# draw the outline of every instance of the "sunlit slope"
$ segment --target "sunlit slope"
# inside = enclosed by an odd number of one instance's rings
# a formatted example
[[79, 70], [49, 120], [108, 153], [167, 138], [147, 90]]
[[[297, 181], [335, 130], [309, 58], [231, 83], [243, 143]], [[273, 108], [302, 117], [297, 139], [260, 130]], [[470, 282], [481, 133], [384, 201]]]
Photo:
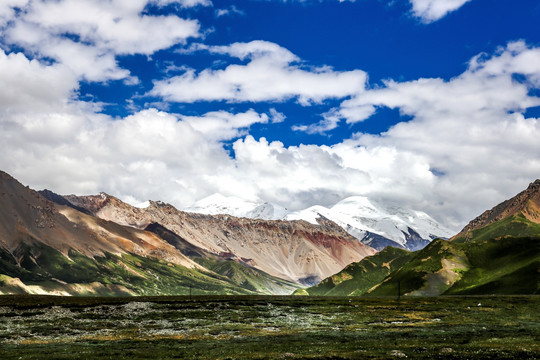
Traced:
[[230, 258], [216, 255], [209, 252], [190, 243], [178, 235], [157, 223], [153, 223], [146, 227], [146, 231], [151, 231], [159, 236], [187, 256], [203, 267], [217, 274], [219, 274], [245, 289], [265, 294], [289, 295], [295, 290], [299, 288], [299, 285], [270, 275], [249, 265], [241, 260], [237, 261]]

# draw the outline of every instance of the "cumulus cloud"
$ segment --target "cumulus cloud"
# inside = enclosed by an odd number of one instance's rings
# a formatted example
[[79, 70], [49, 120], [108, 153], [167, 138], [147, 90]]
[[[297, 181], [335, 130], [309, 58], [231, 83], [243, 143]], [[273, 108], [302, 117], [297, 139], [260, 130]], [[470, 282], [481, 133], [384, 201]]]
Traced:
[[0, 92], [0, 106], [4, 112], [11, 112], [25, 110], [29, 109], [29, 107], [35, 111], [40, 111], [60, 106], [68, 99], [70, 98], [74, 90], [78, 87], [78, 83], [74, 73], [64, 66], [57, 64], [50, 66], [45, 66], [34, 60], [30, 60], [20, 53], [15, 53], [7, 54], [0, 49], [0, 88], [10, 90]]
[[426, 23], [430, 23], [438, 20], [444, 17], [449, 13], [454, 11], [458, 9], [471, 0], [410, 0], [412, 7], [412, 11], [413, 15], [419, 18]]
[[[111, 79], [122, 79], [130, 76], [129, 71], [120, 68], [116, 60], [116, 55], [141, 54], [151, 54], [158, 50], [165, 49], [177, 44], [185, 43], [187, 38], [199, 36], [199, 23], [194, 20], [186, 20], [173, 15], [154, 16], [142, 14], [149, 0], [124, 1], [120, 0], [66, 0], [52, 1], [38, 0], [30, 2], [11, 0], [0, 7], [0, 19], [4, 19], [3, 39], [7, 43], [21, 47], [41, 58], [53, 59], [69, 67], [80, 77], [92, 81], [105, 81]], [[160, 0], [151, 2], [161, 5], [176, 3], [186, 6], [190, 6], [196, 3], [206, 3], [197, 0], [187, 1]], [[20, 8], [18, 12], [12, 11], [16, 7]]]
[[[222, 111], [212, 112], [198, 116], [181, 116], [152, 109], [140, 111], [124, 118], [114, 119], [97, 112], [86, 103], [67, 99], [71, 90], [68, 83], [49, 94], [38, 91], [33, 98], [21, 99], [21, 106], [10, 109], [2, 108], [0, 115], [0, 139], [3, 145], [3, 155], [0, 159], [0, 167], [27, 183], [38, 188], [48, 187], [59, 192], [92, 193], [106, 191], [139, 202], [148, 199], [163, 199], [182, 207], [215, 192], [257, 200], [268, 200], [282, 203], [292, 209], [305, 207], [314, 203], [329, 205], [348, 195], [368, 192], [385, 183], [378, 180], [389, 173], [398, 174], [404, 184], [412, 180], [418, 184], [418, 176], [410, 175], [418, 160], [412, 155], [405, 155], [386, 149], [369, 149], [356, 145], [340, 144], [333, 146], [306, 145], [286, 147], [280, 142], [269, 142], [263, 138], [256, 140], [250, 134], [233, 142], [233, 157], [223, 147], [223, 142], [242, 137], [252, 124], [282, 121], [284, 115], [272, 108], [266, 115], [251, 110], [235, 114]], [[33, 83], [40, 86], [48, 81], [49, 72], [62, 70], [60, 65], [43, 65], [17, 54], [0, 58], [5, 73], [27, 73], [28, 77], [21, 77], [20, 92], [26, 92], [25, 87]], [[417, 172], [429, 182], [433, 177], [426, 163]], [[29, 111], [39, 99], [50, 106]], [[0, 77], [0, 86], [6, 86], [10, 78]]]
[[219, 70], [207, 69], [197, 73], [192, 69], [187, 69], [184, 74], [155, 82], [154, 87], [148, 95], [161, 97], [167, 101], [178, 102], [215, 101], [243, 102], [248, 101], [256, 102], [265, 101], [282, 101], [290, 99], [297, 99], [300, 104], [307, 105], [314, 103], [318, 103], [330, 98], [343, 98], [362, 91], [365, 87], [367, 76], [365, 72], [358, 70], [341, 72], [326, 68], [320, 69], [312, 69], [301, 66], [300, 61], [296, 56], [286, 49], [274, 43], [263, 41], [254, 41], [247, 43], [237, 43], [227, 46], [208, 46], [200, 44], [191, 50], [204, 50], [216, 54], [226, 55], [243, 60], [248, 60], [248, 64], [233, 64]]
[[[259, 114], [253, 110], [252, 110], [239, 114], [234, 114], [224, 111], [209, 112], [201, 116], [185, 116], [181, 117], [182, 121], [190, 125], [194, 129], [202, 133], [206, 136], [219, 141], [228, 140], [242, 136], [247, 135], [247, 131], [250, 126], [256, 123], [269, 123], [269, 116], [266, 114]], [[276, 116], [276, 114], [271, 115]]]

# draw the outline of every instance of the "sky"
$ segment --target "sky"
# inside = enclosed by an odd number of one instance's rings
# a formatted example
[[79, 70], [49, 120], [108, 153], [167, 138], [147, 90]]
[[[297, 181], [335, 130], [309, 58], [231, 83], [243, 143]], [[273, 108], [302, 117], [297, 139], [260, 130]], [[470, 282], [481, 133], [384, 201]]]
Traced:
[[426, 212], [456, 232], [477, 215], [521, 191], [540, 176], [540, 1], [527, 0], [241, 0], [3, 0], [0, 4], [0, 168], [35, 189], [47, 188], [62, 194], [94, 194], [103, 190], [135, 205], [146, 200], [163, 200], [181, 209], [215, 193], [256, 202], [270, 201], [295, 211], [314, 205], [330, 206], [349, 196], [359, 195]]

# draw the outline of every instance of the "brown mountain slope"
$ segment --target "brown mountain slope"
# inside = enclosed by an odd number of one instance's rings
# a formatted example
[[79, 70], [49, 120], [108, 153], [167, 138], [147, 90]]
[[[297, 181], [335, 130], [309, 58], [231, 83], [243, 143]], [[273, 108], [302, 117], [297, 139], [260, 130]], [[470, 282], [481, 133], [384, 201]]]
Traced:
[[313, 225], [303, 221], [274, 221], [240, 218], [224, 215], [212, 216], [179, 211], [171, 205], [160, 202], [151, 202], [148, 208], [142, 209], [134, 207], [106, 194], [92, 196], [65, 196], [73, 205], [85, 208], [101, 218], [142, 229], [152, 223], [157, 222], [191, 243], [212, 253], [230, 257], [243, 262], [277, 277], [302, 283], [312, 284], [343, 269], [348, 264], [358, 261], [377, 252], [370, 247], [362, 244], [333, 222], [322, 219], [320, 225]]
[[0, 171], [0, 246], [16, 257], [17, 250], [24, 246], [40, 244], [44, 244], [68, 256], [70, 250], [75, 250], [88, 257], [103, 256], [106, 252], [118, 255], [129, 253], [145, 256], [151, 256], [181, 265], [193, 268], [200, 268], [197, 264], [179, 252], [172, 246], [153, 233], [121, 225], [85, 214], [67, 206], [58, 205], [47, 200], [38, 193], [24, 186], [9, 175]]
[[529, 185], [527, 189], [521, 192], [512, 198], [501, 203], [490, 210], [488, 210], [473, 220], [458, 234], [451, 239], [457, 238], [470, 231], [485, 227], [498, 221], [514, 215], [522, 214], [525, 218], [534, 223], [540, 224], [540, 178]]

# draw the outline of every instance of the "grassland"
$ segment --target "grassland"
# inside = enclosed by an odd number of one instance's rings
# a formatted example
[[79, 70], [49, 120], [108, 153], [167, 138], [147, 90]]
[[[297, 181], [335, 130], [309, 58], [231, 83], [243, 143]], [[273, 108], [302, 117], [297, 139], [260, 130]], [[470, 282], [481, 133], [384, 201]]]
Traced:
[[225, 296], [166, 297], [107, 297], [0, 296], [0, 359], [147, 359], [262, 359], [297, 358], [308, 359], [390, 359], [394, 358], [465, 359], [504, 358], [511, 359], [535, 359], [540, 357], [540, 296], [462, 297], [420, 297], [397, 300], [393, 298], [331, 297]]

